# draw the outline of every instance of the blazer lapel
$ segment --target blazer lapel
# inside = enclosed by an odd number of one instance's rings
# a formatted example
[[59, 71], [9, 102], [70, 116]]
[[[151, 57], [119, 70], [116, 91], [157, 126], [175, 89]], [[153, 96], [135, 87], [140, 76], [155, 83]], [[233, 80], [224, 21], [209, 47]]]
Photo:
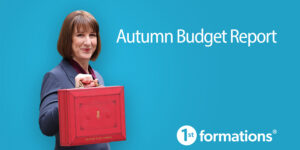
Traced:
[[75, 78], [78, 73], [76, 71], [68, 61], [69, 60], [63, 59], [60, 64], [62, 68], [65, 72], [68, 77], [68, 78], [75, 88]]

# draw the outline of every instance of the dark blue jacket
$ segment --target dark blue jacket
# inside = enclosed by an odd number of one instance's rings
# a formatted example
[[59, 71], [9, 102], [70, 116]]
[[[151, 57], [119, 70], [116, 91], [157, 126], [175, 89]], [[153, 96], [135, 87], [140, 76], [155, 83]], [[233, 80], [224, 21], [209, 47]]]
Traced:
[[[110, 148], [109, 144], [107, 143], [78, 146], [74, 146], [70, 147], [60, 146], [59, 133], [59, 129], [58, 106], [58, 100], [57, 89], [67, 89], [75, 87], [75, 77], [78, 73], [76, 71], [66, 59], [63, 59], [60, 64], [53, 69], [49, 72], [44, 75], [41, 92], [40, 114], [39, 119], [39, 123], [42, 133], [48, 136], [56, 135], [56, 141], [55, 150], [66, 150], [64, 149], [73, 150], [109, 150]], [[101, 85], [104, 85], [103, 79], [100, 74], [96, 71], [94, 71], [98, 80]]]

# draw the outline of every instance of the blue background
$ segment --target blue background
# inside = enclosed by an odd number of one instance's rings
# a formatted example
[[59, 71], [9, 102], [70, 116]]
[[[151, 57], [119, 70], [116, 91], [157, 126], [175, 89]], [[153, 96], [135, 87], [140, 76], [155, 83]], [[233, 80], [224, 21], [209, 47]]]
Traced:
[[[1, 21], [0, 26], [1, 57], [0, 61], [1, 69], [0, 77], [1, 105], [0, 113], [1, 117], [0, 132], [1, 149], [10, 149], [53, 150], [55, 138], [44, 136], [39, 129], [38, 120], [40, 100], [39, 96], [43, 75], [52, 69], [62, 60], [56, 49], [57, 41], [64, 18], [72, 11], [82, 9], [91, 12], [99, 22], [102, 45], [102, 51], [96, 62], [92, 62], [92, 66], [102, 75], [107, 85], [125, 85], [125, 102], [127, 133], [127, 141], [110, 143], [112, 150], [165, 149], [187, 149], [191, 150], [208, 149], [299, 149], [300, 102], [299, 41], [299, 1], [263, 1], [259, 0], [245, 1], [197, 1], [153, 0], [145, 2], [137, 0], [133, 1], [88, 1], [68, 0], [60, 1], [56, 0], [46, 1], [6, 1], [0, 0]], [[220, 32], [224, 30], [237, 29], [243, 32], [270, 32], [274, 30], [278, 33], [277, 44], [255, 44], [249, 48], [244, 44], [218, 44], [208, 48], [198, 44], [116, 44], [117, 35], [121, 27], [126, 32], [169, 32], [176, 33], [177, 29], [183, 28], [188, 32], [200, 32], [202, 28], [210, 32]], [[279, 132], [273, 136], [273, 141], [269, 143], [258, 142], [238, 143], [219, 142], [203, 143], [198, 140], [192, 145], [187, 147], [178, 143], [176, 136], [177, 130], [182, 126], [187, 124], [193, 126], [198, 132], [203, 129], [210, 133], [243, 131], [271, 133], [275, 129]]]

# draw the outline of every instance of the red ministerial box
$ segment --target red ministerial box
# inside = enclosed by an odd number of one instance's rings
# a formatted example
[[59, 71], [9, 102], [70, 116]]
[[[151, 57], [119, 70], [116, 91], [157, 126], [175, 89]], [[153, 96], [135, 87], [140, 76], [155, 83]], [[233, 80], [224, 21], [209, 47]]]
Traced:
[[59, 104], [58, 108], [59, 110], [59, 123], [60, 145], [63, 146], [70, 146], [92, 144], [108, 142], [126, 140], [125, 119], [124, 96], [124, 86], [113, 86], [111, 87], [97, 87], [93, 88], [71, 89], [62, 89], [58, 90], [58, 94]]

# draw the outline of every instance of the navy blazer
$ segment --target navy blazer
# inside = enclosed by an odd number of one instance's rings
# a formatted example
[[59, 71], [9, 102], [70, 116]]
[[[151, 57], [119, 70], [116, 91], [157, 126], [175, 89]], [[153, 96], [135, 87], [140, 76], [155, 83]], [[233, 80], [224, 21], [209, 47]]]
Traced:
[[[69, 62], [65, 59], [63, 59], [58, 66], [57, 66], [49, 72], [47, 72], [44, 76], [41, 91], [41, 97], [39, 121], [40, 128], [43, 134], [48, 135], [46, 136], [51, 136], [55, 135], [56, 141], [55, 150], [66, 150], [64, 149], [73, 150], [109, 150], [110, 148], [109, 144], [107, 143], [95, 144], [79, 146], [72, 146], [68, 147], [64, 146], [60, 146], [59, 133], [59, 128], [58, 105], [58, 97], [57, 93], [58, 89], [67, 89], [75, 87], [75, 77], [78, 73], [76, 71]], [[100, 74], [96, 71], [94, 71], [97, 78], [99, 82], [99, 84], [104, 85], [104, 81]]]

